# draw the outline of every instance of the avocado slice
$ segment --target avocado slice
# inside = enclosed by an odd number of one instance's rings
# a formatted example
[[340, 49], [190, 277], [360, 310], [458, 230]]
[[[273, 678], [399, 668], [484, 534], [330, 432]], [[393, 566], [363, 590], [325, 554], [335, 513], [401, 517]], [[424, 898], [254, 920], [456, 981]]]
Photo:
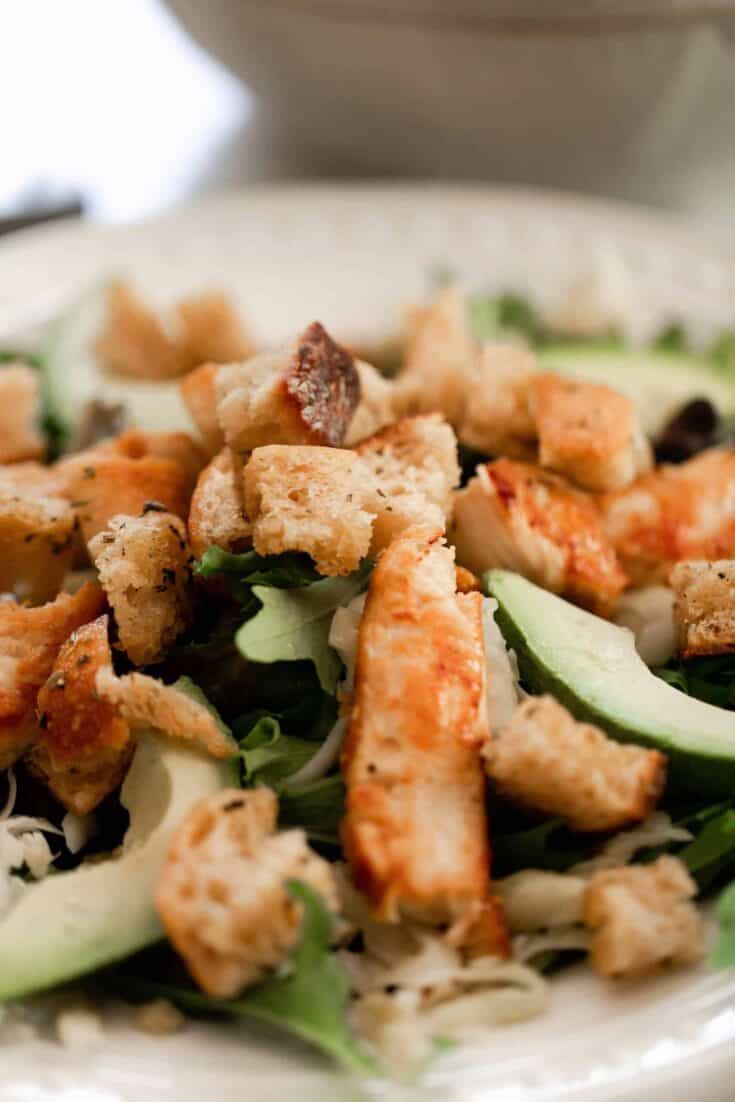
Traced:
[[560, 344], [537, 349], [541, 369], [571, 375], [615, 388], [637, 402], [644, 430], [651, 437], [656, 437], [665, 424], [684, 404], [695, 398], [707, 398], [723, 417], [735, 412], [735, 380], [719, 371], [707, 359], [660, 350]]
[[632, 633], [574, 606], [516, 574], [493, 569], [484, 576], [485, 589], [498, 601], [497, 622], [508, 644], [516, 651], [524, 684], [534, 693], [550, 692], [579, 719], [593, 722], [616, 740], [655, 747], [669, 756], [669, 782], [676, 788], [714, 796], [732, 795], [735, 785], [735, 714], [685, 695], [652, 674], [636, 652]]
[[21, 895], [0, 920], [0, 1000], [14, 999], [66, 982], [134, 953], [164, 936], [153, 903], [156, 882], [173, 830], [195, 801], [225, 786], [229, 781], [227, 766], [177, 743], [161, 741], [147, 734], [140, 741], [121, 793], [121, 802], [131, 815], [120, 856], [49, 876], [42, 881], [25, 886]]

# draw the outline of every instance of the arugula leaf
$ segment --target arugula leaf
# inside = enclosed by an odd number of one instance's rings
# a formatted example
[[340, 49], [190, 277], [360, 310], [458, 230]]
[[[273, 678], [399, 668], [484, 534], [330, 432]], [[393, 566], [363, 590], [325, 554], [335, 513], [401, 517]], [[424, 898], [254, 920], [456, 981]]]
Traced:
[[679, 322], [671, 322], [662, 329], [653, 340], [652, 346], [655, 350], [683, 355], [690, 351], [690, 345], [687, 332], [683, 324]]
[[710, 819], [703, 827], [694, 840], [676, 854], [685, 863], [697, 882], [701, 892], [707, 891], [731, 866], [735, 865], [735, 809], [729, 807], [720, 814]]
[[339, 845], [339, 829], [344, 813], [345, 786], [340, 774], [333, 774], [318, 780], [281, 788], [279, 792], [279, 820], [281, 825], [303, 827], [310, 839], [333, 845]]
[[126, 965], [107, 974], [103, 981], [108, 988], [133, 999], [166, 998], [186, 1010], [254, 1019], [286, 1030], [321, 1049], [350, 1071], [365, 1075], [379, 1073], [377, 1063], [360, 1047], [347, 1022], [346, 1012], [349, 994], [349, 980], [337, 957], [330, 949], [333, 919], [319, 896], [300, 881], [288, 881], [286, 885], [290, 893], [301, 903], [303, 911], [301, 940], [291, 954], [287, 971], [277, 974], [232, 1000], [217, 999], [204, 994], [182, 980], [171, 981], [164, 972], [163, 978], [157, 978], [148, 958], [136, 957]]
[[497, 296], [479, 296], [469, 300], [468, 307], [470, 327], [475, 338], [478, 342], [497, 338], [505, 332], [510, 331], [526, 336], [531, 343], [535, 343], [539, 340], [542, 330], [540, 319], [528, 300], [516, 294], [506, 293]]
[[217, 545], [207, 549], [195, 567], [195, 572], [206, 579], [221, 574], [229, 591], [238, 599], [249, 596], [249, 587], [257, 585], [279, 588], [294, 588], [307, 586], [323, 578], [317, 572], [309, 555], [290, 551], [279, 555], [262, 556], [253, 551], [236, 554], [222, 550]]
[[255, 585], [252, 591], [262, 605], [261, 609], [238, 630], [235, 642], [241, 654], [250, 661], [264, 664], [302, 659], [312, 660], [323, 691], [334, 694], [341, 671], [341, 661], [327, 642], [332, 616], [338, 606], [346, 604], [361, 591], [372, 567], [368, 562], [348, 577], [325, 578], [306, 587], [286, 590]]
[[719, 921], [719, 929], [717, 942], [710, 957], [710, 962], [714, 968], [730, 968], [735, 967], [735, 882], [724, 891], [720, 899], [717, 910]]
[[317, 749], [315, 742], [283, 734], [278, 720], [269, 716], [263, 716], [240, 743], [240, 758], [244, 782], [251, 786], [257, 783], [265, 784], [274, 787], [280, 781], [299, 770], [314, 754]]
[[731, 709], [735, 708], [735, 654], [721, 655], [684, 660], [672, 659], [665, 667], [653, 668], [652, 672], [663, 680], [689, 695], [716, 706]]
[[493, 856], [494, 872], [502, 876], [527, 868], [564, 872], [575, 864], [589, 857], [599, 845], [599, 840], [584, 838], [569, 831], [560, 819], [554, 818], [521, 829], [504, 832], [493, 829]]

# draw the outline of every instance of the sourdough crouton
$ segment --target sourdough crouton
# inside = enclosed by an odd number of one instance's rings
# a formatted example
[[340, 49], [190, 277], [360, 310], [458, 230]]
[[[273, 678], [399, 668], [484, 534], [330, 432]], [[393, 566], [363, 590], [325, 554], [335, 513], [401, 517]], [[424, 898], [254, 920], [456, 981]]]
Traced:
[[587, 832], [613, 831], [646, 818], [655, 806], [665, 783], [666, 759], [660, 752], [615, 742], [594, 725], [576, 722], [569, 712], [551, 696], [529, 697], [518, 707], [509, 724], [495, 734], [483, 751], [487, 772], [499, 790], [508, 798], [528, 808], [562, 818], [572, 829]]
[[642, 429], [635, 403], [609, 387], [584, 381], [564, 378], [551, 372], [536, 375], [530, 383], [533, 411], [538, 432], [540, 465], [558, 472], [580, 486], [593, 491], [619, 490], [628, 485], [640, 474], [653, 466], [653, 455]]
[[178, 465], [184, 477], [188, 494], [192, 492], [198, 477], [205, 463], [205, 456], [199, 444], [186, 432], [147, 432], [133, 429], [125, 432], [99, 446], [100, 451], [109, 450], [132, 459], [139, 459], [149, 456], [170, 460]]
[[501, 459], [478, 467], [476, 476], [455, 495], [454, 520], [451, 535], [460, 564], [480, 575], [494, 566], [514, 570], [552, 592], [558, 593], [602, 615], [610, 615], [628, 581], [604, 532], [594, 499], [570, 486], [562, 479], [533, 465], [507, 459]]
[[248, 548], [252, 542], [252, 530], [244, 507], [243, 466], [240, 457], [229, 448], [225, 448], [216, 455], [200, 474], [191, 502], [188, 521], [191, 545], [194, 556], [199, 559], [210, 546], [215, 545], [229, 551], [237, 552]]
[[404, 367], [397, 380], [397, 397], [402, 413], [440, 412], [453, 426], [461, 423], [467, 401], [475, 396], [468, 393], [470, 381], [474, 377], [477, 349], [471, 333], [466, 305], [463, 295], [455, 288], [448, 288], [439, 294], [429, 306], [413, 308], [408, 317], [408, 334]]
[[723, 654], [735, 651], [735, 560], [729, 559], [712, 562], [702, 561], [679, 562], [670, 573], [669, 583], [676, 595], [674, 614], [679, 651], [684, 658], [705, 655]]
[[490, 855], [484, 797], [485, 788], [479, 745], [489, 736], [485, 692], [486, 669], [482, 630], [480, 594], [456, 595], [453, 555], [438, 531], [416, 527], [400, 535], [383, 554], [374, 570], [359, 630], [356, 675], [341, 765], [347, 792], [342, 841], [356, 886], [366, 894], [380, 920], [395, 921], [402, 911], [432, 922], [452, 924], [463, 944], [479, 951], [506, 953], [507, 938], [501, 913], [490, 894]]
[[105, 327], [95, 341], [94, 352], [105, 370], [112, 374], [144, 379], [168, 379], [180, 375], [182, 368], [175, 341], [166, 332], [159, 319], [127, 284], [115, 281], [107, 290], [107, 317]]
[[38, 691], [50, 674], [59, 649], [70, 633], [99, 615], [104, 607], [104, 595], [97, 585], [85, 584], [75, 595], [61, 594], [51, 603], [34, 608], [18, 605], [11, 601], [0, 601], [0, 768], [4, 769], [12, 765], [38, 736], [35, 708]]
[[102, 451], [90, 453], [80, 461], [77, 456], [66, 462], [68, 474], [67, 494], [79, 517], [84, 541], [88, 544], [100, 532], [105, 529], [113, 516], [120, 514], [137, 516], [149, 505], [163, 508], [177, 517], [186, 517], [189, 501], [188, 480], [178, 462], [155, 456], [131, 458]]
[[222, 291], [214, 291], [183, 300], [176, 306], [176, 313], [180, 326], [178, 348], [183, 371], [188, 371], [206, 362], [225, 363], [245, 359], [253, 354], [254, 350], [251, 340], [229, 298]]
[[360, 400], [360, 382], [354, 359], [348, 351], [334, 341], [319, 322], [313, 322], [292, 347], [259, 355], [243, 363], [222, 366], [216, 373], [217, 415], [228, 445], [241, 452], [273, 444], [306, 444], [338, 447], [343, 443], [351, 420]]
[[302, 915], [301, 903], [290, 895], [284, 883], [297, 878], [318, 893], [332, 910], [337, 908], [336, 889], [330, 865], [311, 851], [301, 829], [274, 834], [278, 810], [276, 797], [269, 788], [251, 790], [227, 789], [202, 800], [192, 809], [176, 831], [160, 875], [155, 904], [167, 934], [199, 986], [211, 996], [229, 998], [264, 979], [266, 975], [283, 963], [299, 939]]
[[181, 395], [201, 435], [204, 447], [210, 457], [220, 451], [225, 443], [224, 433], [220, 425], [217, 414], [217, 396], [216, 381], [218, 369], [216, 363], [206, 363], [187, 374], [179, 384]]
[[395, 384], [384, 377], [369, 363], [357, 359], [355, 363], [360, 385], [360, 399], [348, 428], [344, 442], [345, 447], [351, 447], [395, 421], [396, 391]]
[[69, 810], [79, 815], [89, 814], [121, 781], [129, 763], [133, 747], [128, 723], [118, 715], [116, 709], [96, 694], [96, 675], [101, 668], [112, 670], [112, 658], [108, 637], [108, 617], [104, 615], [73, 632], [58, 653], [51, 675], [38, 694], [37, 708], [40, 718], [41, 736], [27, 759], [28, 767], [42, 779], [54, 796]]
[[248, 356], [253, 351], [238, 316], [226, 296], [218, 291], [180, 301], [175, 310], [176, 323], [168, 328], [128, 285], [117, 281], [109, 287], [107, 297], [107, 321], [104, 329], [95, 342], [94, 351], [107, 372], [143, 379], [161, 380], [174, 378], [187, 372], [206, 361], [223, 362]]
[[13, 594], [17, 600], [40, 604], [53, 599], [61, 588], [72, 561], [77, 540], [78, 521], [68, 502], [56, 495], [48, 496], [34, 487], [32, 480], [26, 485], [11, 478], [5, 480], [0, 475], [0, 592]]
[[111, 518], [109, 525], [90, 542], [89, 549], [115, 617], [121, 645], [135, 665], [145, 665], [159, 660], [181, 632], [189, 626], [193, 614], [191, 594], [191, 554], [183, 522], [171, 513], [153, 511], [138, 517], [121, 515]]
[[0, 463], [15, 463], [21, 461], [39, 459], [45, 454], [45, 444], [40, 431], [41, 407], [41, 389], [39, 372], [28, 365], [17, 363], [0, 365]]
[[477, 360], [473, 376], [467, 378], [466, 404], [457, 427], [458, 437], [464, 445], [487, 455], [501, 455], [522, 459], [535, 459], [537, 430], [531, 410], [531, 384], [535, 370], [535, 358], [530, 350], [517, 341], [485, 342]]
[[415, 524], [444, 528], [452, 503], [452, 491], [459, 485], [460, 472], [457, 460], [456, 438], [452, 429], [437, 413], [401, 420], [362, 442], [355, 450], [374, 475], [374, 489], [366, 482], [366, 507], [376, 515], [373, 529], [372, 552], [376, 553], [386, 547], [398, 533]]
[[265, 555], [291, 551], [307, 552], [314, 560], [317, 570], [324, 575], [348, 574], [357, 567], [370, 548], [373, 515], [364, 505], [365, 484], [371, 475], [354, 452], [335, 448], [275, 445], [255, 449], [244, 470], [245, 510], [252, 526], [254, 547], [259, 554]]
[[661, 856], [653, 863], [597, 872], [589, 882], [584, 899], [584, 923], [593, 930], [590, 948], [591, 964], [601, 975], [612, 978], [634, 977], [644, 975], [666, 965], [691, 965], [701, 960], [705, 953], [705, 933], [703, 919], [692, 902], [697, 889], [683, 862], [671, 856]]
[[699, 559], [713, 561], [735, 557], [735, 448], [711, 448], [682, 464], [658, 466], [655, 470], [641, 476], [626, 489], [601, 496], [599, 502], [605, 530], [631, 580], [637, 585], [666, 582], [673, 565], [679, 561]]
[[198, 743], [214, 757], [225, 759], [232, 757], [237, 751], [237, 746], [228, 731], [217, 719], [215, 714], [200, 700], [173, 685], [168, 685], [150, 676], [135, 672], [118, 677], [110, 667], [100, 667], [96, 674], [95, 689], [100, 699], [117, 709], [120, 715], [134, 728], [152, 728], [168, 736]]

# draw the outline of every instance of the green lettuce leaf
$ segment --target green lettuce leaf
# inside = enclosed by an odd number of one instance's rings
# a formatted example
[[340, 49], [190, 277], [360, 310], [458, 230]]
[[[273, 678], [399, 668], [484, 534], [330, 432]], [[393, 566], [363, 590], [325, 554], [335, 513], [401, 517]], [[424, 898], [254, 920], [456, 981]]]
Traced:
[[310, 557], [306, 554], [291, 552], [278, 555], [262, 556], [253, 551], [236, 554], [225, 551], [216, 546], [209, 547], [195, 567], [195, 572], [205, 579], [221, 575], [231, 595], [239, 600], [247, 600], [252, 586], [256, 585], [287, 589], [309, 586], [323, 577], [318, 574]]
[[299, 943], [291, 954], [288, 968], [234, 999], [226, 1000], [209, 997], [181, 979], [172, 982], [164, 966], [162, 979], [151, 961], [156, 959], [144, 955], [107, 974], [104, 980], [107, 989], [136, 1000], [164, 997], [187, 1011], [253, 1019], [284, 1029], [321, 1049], [348, 1070], [364, 1075], [377, 1074], [379, 1070], [375, 1062], [359, 1045], [348, 1024], [346, 1015], [349, 993], [349, 981], [337, 957], [330, 949], [333, 922], [330, 914], [317, 894], [300, 881], [288, 881], [287, 888], [303, 907], [302, 935]]
[[711, 818], [704, 824], [694, 840], [676, 854], [686, 865], [697, 882], [701, 892], [705, 892], [718, 880], [735, 865], [735, 809], [728, 807], [719, 814]]
[[331, 845], [339, 845], [339, 827], [344, 814], [345, 785], [340, 774], [333, 774], [318, 780], [297, 785], [281, 786], [279, 793], [279, 821], [282, 826], [300, 827], [305, 830], [310, 839]]
[[235, 642], [241, 654], [250, 661], [265, 664], [303, 659], [313, 662], [322, 690], [334, 694], [341, 671], [341, 663], [335, 651], [329, 646], [328, 639], [332, 617], [337, 607], [346, 604], [363, 589], [372, 567], [369, 563], [347, 577], [325, 578], [306, 587], [287, 590], [254, 585], [253, 593], [261, 604], [261, 609], [238, 630]]
[[254, 725], [246, 736], [239, 743], [240, 749], [239, 754], [242, 770], [242, 780], [247, 785], [264, 784], [274, 788], [281, 781], [299, 770], [316, 752], [318, 748], [314, 741], [283, 734], [279, 721], [271, 716], [263, 716]]
[[689, 353], [691, 348], [687, 332], [683, 324], [679, 322], [672, 322], [667, 325], [657, 334], [652, 343], [652, 347], [659, 351], [681, 355]]
[[652, 673], [686, 694], [716, 706], [731, 709], [735, 708], [735, 654], [727, 654], [686, 660], [673, 659], [663, 667], [653, 668]]

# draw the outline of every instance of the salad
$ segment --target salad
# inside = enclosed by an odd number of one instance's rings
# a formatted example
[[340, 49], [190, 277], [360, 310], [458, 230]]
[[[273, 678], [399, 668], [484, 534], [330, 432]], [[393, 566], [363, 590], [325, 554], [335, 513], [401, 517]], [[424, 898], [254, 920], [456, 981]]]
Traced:
[[[53, 328], [45, 349], [3, 351], [0, 384], [0, 752], [6, 798], [0, 817], [0, 1001], [11, 1006], [70, 985], [128, 1001], [141, 1027], [163, 1032], [198, 1014], [259, 1020], [298, 1035], [359, 1075], [417, 1072], [438, 1048], [546, 1012], [554, 972], [581, 961], [607, 984], [642, 979], [665, 968], [735, 965], [735, 689], [735, 461], [729, 417], [735, 412], [735, 343], [726, 333], [707, 353], [690, 350], [682, 328], [672, 324], [650, 348], [631, 348], [612, 330], [544, 320], [521, 298], [471, 299], [451, 284], [408, 314], [399, 362], [377, 368], [314, 321], [282, 349], [257, 349], [223, 294], [181, 302], [167, 324], [124, 285], [114, 285], [95, 347], [97, 373], [74, 379], [59, 369], [65, 321]], [[709, 947], [701, 901], [719, 895], [719, 930]]]

